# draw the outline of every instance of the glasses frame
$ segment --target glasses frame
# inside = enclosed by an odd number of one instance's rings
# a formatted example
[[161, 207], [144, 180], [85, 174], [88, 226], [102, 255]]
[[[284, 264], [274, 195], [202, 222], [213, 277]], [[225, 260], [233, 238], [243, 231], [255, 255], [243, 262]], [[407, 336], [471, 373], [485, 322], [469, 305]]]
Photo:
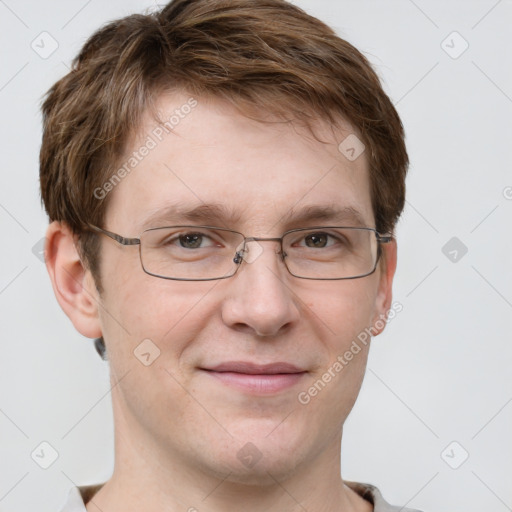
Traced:
[[[237, 272], [244, 260], [243, 255], [247, 241], [276, 241], [280, 243], [280, 251], [276, 254], [280, 254], [284, 265], [290, 275], [300, 279], [328, 281], [337, 280], [345, 280], [362, 278], [374, 273], [382, 253], [381, 246], [382, 243], [390, 243], [393, 239], [392, 234], [381, 234], [375, 228], [365, 227], [343, 226], [314, 226], [303, 228], [297, 228], [287, 231], [280, 237], [246, 237], [243, 233], [230, 229], [207, 225], [182, 225], [164, 226], [145, 229], [137, 238], [125, 237], [116, 233], [88, 223], [87, 226], [88, 230], [105, 235], [124, 246], [139, 245], [139, 257], [142, 269], [146, 274], [163, 279], [181, 281], [208, 281], [226, 279], [234, 276]], [[145, 268], [142, 259], [142, 249], [141, 238], [145, 232], [170, 228], [180, 228], [213, 229], [231, 232], [241, 235], [243, 239], [241, 242], [243, 249], [235, 252], [233, 262], [237, 265], [235, 269], [231, 274], [224, 276], [212, 278], [181, 278], [164, 276], [150, 272]], [[319, 229], [333, 229], [331, 228], [344, 229], [353, 229], [370, 231], [374, 233], [378, 244], [377, 255], [375, 264], [372, 270], [364, 274], [349, 277], [333, 278], [327, 278], [305, 277], [297, 275], [291, 272], [286, 262], [286, 254], [283, 250], [283, 238], [290, 233]]]

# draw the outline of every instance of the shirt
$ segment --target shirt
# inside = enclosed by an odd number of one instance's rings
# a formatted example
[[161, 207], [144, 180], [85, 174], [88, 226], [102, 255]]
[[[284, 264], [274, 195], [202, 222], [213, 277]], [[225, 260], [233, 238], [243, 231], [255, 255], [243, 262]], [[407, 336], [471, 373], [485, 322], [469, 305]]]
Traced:
[[[394, 506], [385, 501], [377, 487], [370, 484], [354, 482], [344, 481], [346, 485], [356, 492], [363, 498], [370, 502], [374, 507], [374, 512], [421, 512], [419, 510]], [[85, 504], [94, 496], [104, 484], [97, 484], [95, 485], [81, 486], [71, 488], [68, 495], [67, 502], [61, 510], [61, 512], [86, 512]]]

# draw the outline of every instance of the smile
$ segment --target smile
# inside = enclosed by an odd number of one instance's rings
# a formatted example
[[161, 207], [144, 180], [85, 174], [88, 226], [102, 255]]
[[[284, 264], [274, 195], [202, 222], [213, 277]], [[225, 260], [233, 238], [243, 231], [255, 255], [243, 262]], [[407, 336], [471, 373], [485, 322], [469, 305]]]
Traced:
[[221, 364], [211, 368], [200, 368], [206, 373], [227, 386], [238, 389], [245, 392], [264, 395], [277, 393], [285, 390], [297, 384], [308, 372], [288, 363], [274, 363], [266, 365], [258, 365], [251, 363], [234, 361]]
[[291, 387], [299, 382], [307, 372], [279, 374], [248, 374], [233, 372], [221, 372], [205, 370], [208, 374], [217, 379], [227, 386], [234, 387], [246, 391], [258, 394], [273, 394]]

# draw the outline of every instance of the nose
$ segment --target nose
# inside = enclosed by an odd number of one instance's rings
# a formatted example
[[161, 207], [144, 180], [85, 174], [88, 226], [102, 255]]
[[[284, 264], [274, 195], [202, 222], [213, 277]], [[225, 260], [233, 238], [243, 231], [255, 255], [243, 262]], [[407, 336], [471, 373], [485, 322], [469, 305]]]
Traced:
[[275, 336], [283, 332], [297, 322], [300, 316], [297, 300], [290, 289], [289, 276], [279, 251], [280, 246], [278, 241], [267, 241], [263, 243], [252, 241], [247, 242], [248, 252], [244, 255], [244, 259], [236, 275], [226, 281], [228, 291], [222, 307], [222, 316], [224, 323], [231, 328], [260, 336]]

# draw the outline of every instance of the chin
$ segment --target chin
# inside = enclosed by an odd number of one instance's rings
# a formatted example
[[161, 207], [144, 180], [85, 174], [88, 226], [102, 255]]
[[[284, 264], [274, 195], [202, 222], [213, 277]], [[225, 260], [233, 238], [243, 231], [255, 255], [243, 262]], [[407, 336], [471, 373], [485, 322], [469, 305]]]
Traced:
[[264, 486], [273, 486], [278, 482], [285, 481], [298, 471], [298, 462], [295, 457], [291, 458], [286, 454], [275, 453], [269, 453], [265, 452], [255, 464], [242, 464], [237, 458], [229, 460], [225, 460], [222, 465], [224, 478], [228, 473], [227, 481], [244, 485], [261, 487]]
[[304, 439], [297, 430], [292, 429], [290, 424], [286, 429], [283, 424], [276, 428], [279, 422], [273, 421], [252, 421], [241, 422], [227, 430], [234, 436], [222, 444], [210, 440], [210, 448], [215, 443], [217, 448], [213, 450], [209, 449], [209, 460], [204, 460], [205, 451], [199, 454], [207, 466], [215, 472], [218, 478], [219, 472], [224, 477], [229, 474], [228, 481], [257, 486], [274, 485], [279, 481], [287, 479], [300, 469], [301, 463], [308, 458], [308, 443], [312, 439]]

